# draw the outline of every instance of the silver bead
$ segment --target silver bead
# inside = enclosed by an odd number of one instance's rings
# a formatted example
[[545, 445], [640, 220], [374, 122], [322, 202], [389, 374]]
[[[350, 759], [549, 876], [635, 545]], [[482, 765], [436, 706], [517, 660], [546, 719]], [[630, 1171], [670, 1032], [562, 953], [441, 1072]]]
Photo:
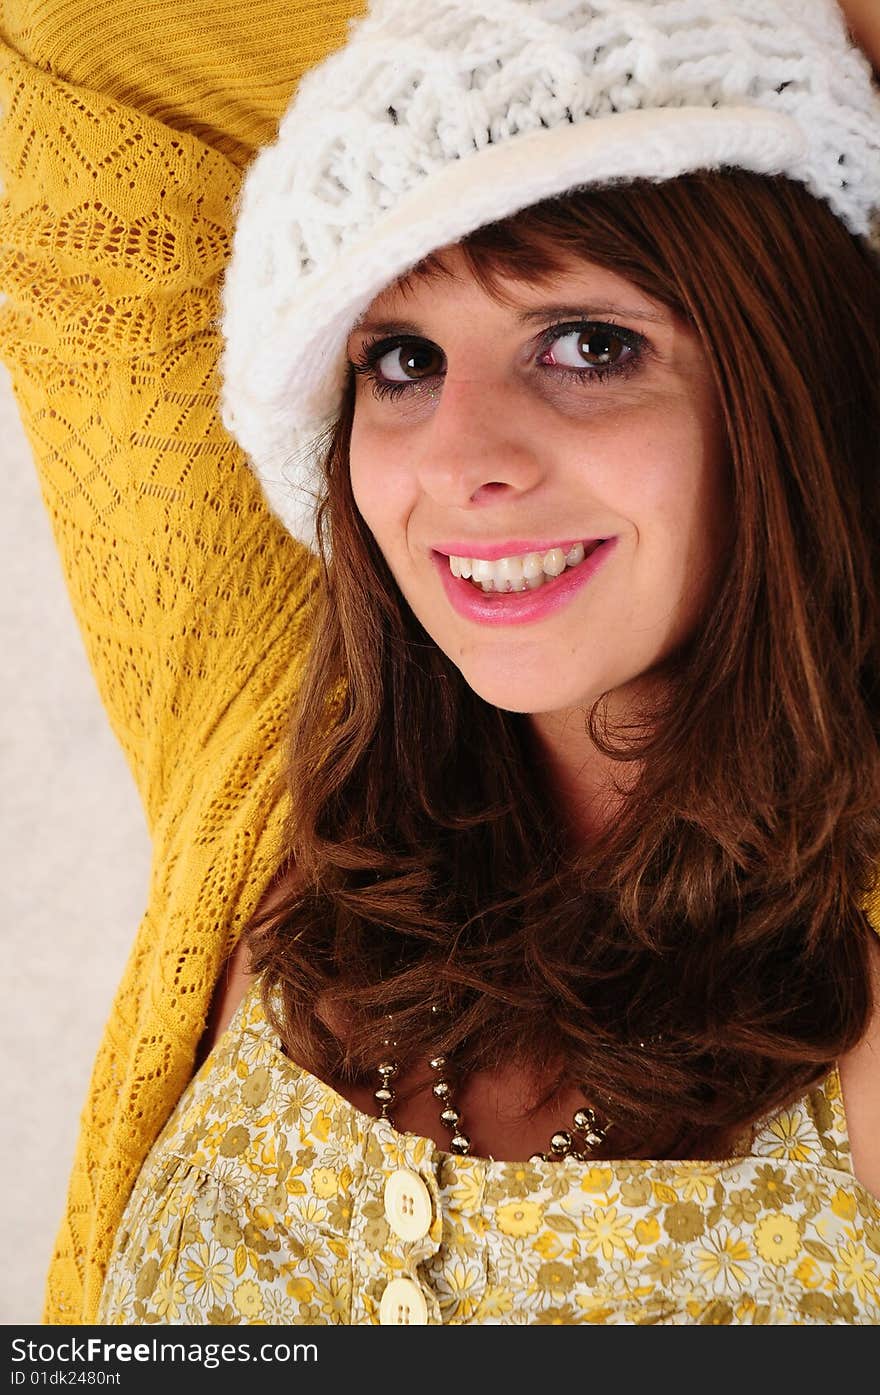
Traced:
[[457, 1132], [452, 1138], [450, 1142], [450, 1147], [453, 1152], [460, 1155], [465, 1155], [469, 1153], [470, 1149], [470, 1141], [468, 1137]]
[[398, 1066], [396, 1062], [387, 1061], [379, 1064], [377, 1068], [377, 1072], [385, 1081], [396, 1076], [398, 1070]]
[[386, 1086], [383, 1086], [376, 1089], [374, 1096], [375, 1101], [381, 1106], [387, 1106], [393, 1103], [395, 1098], [395, 1092]]
[[445, 1101], [450, 1097], [451, 1091], [451, 1086], [449, 1082], [444, 1080], [438, 1080], [432, 1087], [432, 1093], [437, 1098]]
[[445, 1055], [439, 1053], [439, 1055], [432, 1057], [429, 1062], [430, 1068], [436, 1072], [443, 1072], [447, 1065], [447, 1059]]
[[441, 1122], [448, 1128], [455, 1128], [460, 1121], [460, 1114], [458, 1110], [452, 1106], [445, 1107], [440, 1115]]
[[551, 1137], [550, 1141], [551, 1151], [562, 1158], [572, 1151], [573, 1141], [571, 1134], [567, 1130], [562, 1130], [554, 1133]]
[[587, 1107], [577, 1110], [572, 1118], [575, 1126], [578, 1131], [585, 1131], [596, 1126], [597, 1121], [595, 1113], [591, 1108]]

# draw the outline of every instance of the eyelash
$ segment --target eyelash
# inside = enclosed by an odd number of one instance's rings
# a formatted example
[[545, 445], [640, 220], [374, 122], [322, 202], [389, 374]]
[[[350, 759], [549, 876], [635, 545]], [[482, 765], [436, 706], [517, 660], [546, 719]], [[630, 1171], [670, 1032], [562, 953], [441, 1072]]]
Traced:
[[[556, 380], [575, 381], [581, 386], [605, 384], [613, 378], [624, 379], [639, 371], [649, 350], [648, 341], [636, 332], [607, 321], [577, 321], [550, 326], [542, 336], [536, 354], [539, 359], [558, 340], [574, 332], [611, 331], [632, 354], [621, 364], [579, 368], [539, 364], [553, 375]], [[396, 382], [385, 380], [376, 371], [378, 363], [385, 355], [398, 348], [430, 342], [414, 336], [401, 335], [388, 338], [377, 337], [364, 342], [356, 359], [349, 362], [353, 373], [367, 377], [375, 397], [395, 399], [430, 382], [430, 378]]]

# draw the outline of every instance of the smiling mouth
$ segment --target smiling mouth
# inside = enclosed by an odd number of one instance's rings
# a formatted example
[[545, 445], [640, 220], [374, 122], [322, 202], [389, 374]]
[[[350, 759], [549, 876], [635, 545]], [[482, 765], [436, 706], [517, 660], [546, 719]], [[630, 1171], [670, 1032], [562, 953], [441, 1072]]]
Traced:
[[532, 552], [490, 560], [452, 555], [446, 557], [452, 576], [470, 581], [475, 588], [487, 593], [520, 593], [538, 589], [567, 571], [580, 566], [606, 540], [602, 539], [592, 539], [576, 543], [566, 550], [559, 547], [543, 552]]

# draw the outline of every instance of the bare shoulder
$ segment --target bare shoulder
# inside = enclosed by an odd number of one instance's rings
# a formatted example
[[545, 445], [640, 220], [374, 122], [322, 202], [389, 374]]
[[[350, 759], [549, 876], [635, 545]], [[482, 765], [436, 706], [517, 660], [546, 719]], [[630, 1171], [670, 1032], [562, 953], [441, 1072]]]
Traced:
[[253, 979], [248, 969], [247, 949], [244, 940], [240, 940], [232, 954], [227, 961], [216, 985], [206, 1028], [200, 1042], [196, 1057], [196, 1068], [200, 1065], [227, 1027]]
[[[206, 1026], [196, 1053], [195, 1066], [199, 1067], [225, 1030], [253, 981], [253, 975], [250, 968], [250, 947], [246, 933], [239, 940], [235, 948], [224, 963], [215, 986]], [[278, 909], [289, 895], [296, 872], [292, 864], [286, 862], [278, 870], [266, 888], [256, 910], [252, 925]]]
[[838, 1063], [855, 1177], [875, 1196], [880, 1200], [880, 942], [874, 960], [875, 1007], [869, 1030], [860, 1043]]

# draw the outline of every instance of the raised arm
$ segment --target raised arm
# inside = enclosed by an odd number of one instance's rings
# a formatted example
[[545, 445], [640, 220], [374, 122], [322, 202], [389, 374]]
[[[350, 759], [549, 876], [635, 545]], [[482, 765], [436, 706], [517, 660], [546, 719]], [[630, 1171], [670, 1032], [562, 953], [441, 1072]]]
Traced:
[[[191, 3], [64, 5], [10, 0], [0, 19], [0, 169], [5, 195], [0, 208], [0, 356], [8, 368], [36, 464], [77, 618], [105, 707], [140, 789], [151, 827], [160, 816], [175, 773], [198, 757], [261, 656], [288, 646], [316, 577], [314, 563], [271, 516], [242, 454], [225, 432], [217, 416], [218, 296], [242, 169], [259, 141], [268, 140], [304, 66], [341, 39], [352, 5], [251, 3], [237, 24]], [[296, 31], [304, 25], [314, 34], [310, 44]]]
[[317, 566], [270, 513], [245, 460], [218, 417], [219, 294], [241, 174], [256, 142], [269, 139], [302, 70], [338, 42], [354, 5], [312, 0], [249, 0], [223, 6], [223, 20], [195, 0], [104, 0], [4, 0], [0, 7], [0, 287], [0, 358], [9, 369], [84, 641], [107, 713], [140, 788], [156, 852], [149, 901], [97, 1053], [73, 1163], [68, 1199], [47, 1278], [45, 1322], [92, 1321], [113, 1233], [139, 1165], [188, 1080], [218, 971], [281, 855], [280, 813], [271, 805], [290, 703], [308, 630]]

